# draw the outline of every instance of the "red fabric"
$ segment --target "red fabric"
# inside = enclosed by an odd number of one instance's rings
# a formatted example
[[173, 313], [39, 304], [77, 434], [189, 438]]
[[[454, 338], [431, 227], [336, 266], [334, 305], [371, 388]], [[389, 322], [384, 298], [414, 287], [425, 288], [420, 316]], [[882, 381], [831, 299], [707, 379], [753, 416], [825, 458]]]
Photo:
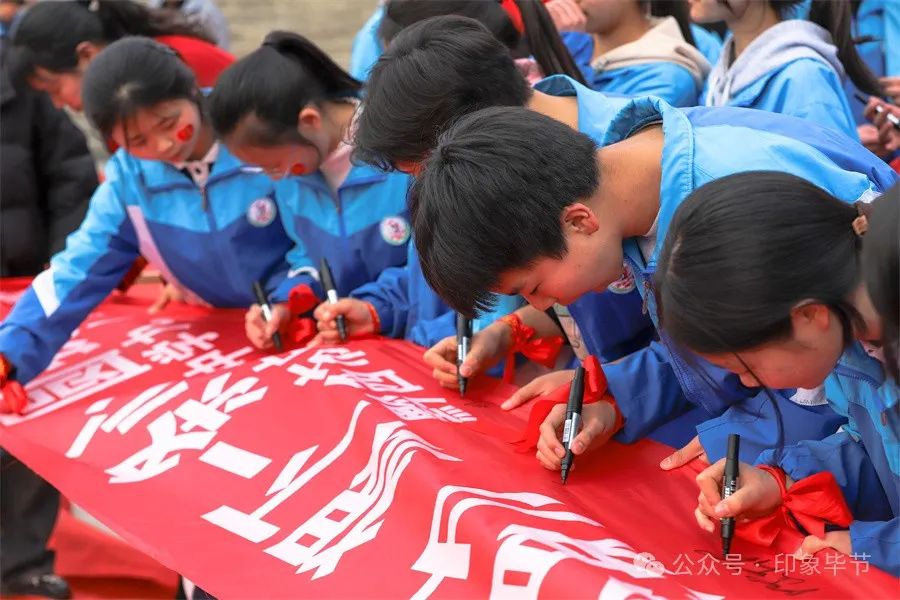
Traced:
[[315, 320], [307, 316], [319, 303], [319, 298], [311, 288], [304, 283], [293, 288], [289, 294], [288, 309], [291, 316], [287, 336], [288, 343], [287, 348], [293, 348], [302, 347], [316, 336], [317, 329]]
[[513, 25], [520, 34], [524, 35], [525, 31], [523, 20], [518, 6], [514, 0], [500, 0], [501, 7], [502, 7], [509, 17]]
[[891, 162], [890, 165], [897, 173], [900, 173], [900, 157], [898, 157]]
[[510, 327], [512, 342], [504, 366], [503, 381], [508, 384], [512, 384], [515, 377], [515, 354], [520, 353], [530, 360], [549, 368], [553, 367], [562, 347], [563, 341], [562, 337], [555, 336], [533, 340], [536, 330], [529, 326], [525, 325], [517, 314], [513, 313], [498, 319]]
[[[799, 548], [806, 534], [811, 534], [821, 538], [825, 537], [825, 524], [831, 524], [847, 528], [853, 519], [852, 514], [834, 477], [830, 472], [821, 472], [794, 483], [789, 490], [786, 490], [784, 472], [779, 468], [763, 465], [759, 468], [769, 473], [778, 483], [782, 493], [782, 503], [776, 511], [770, 515], [742, 524], [736, 528], [736, 534], [744, 539], [763, 546], [775, 546], [779, 551], [792, 552]], [[797, 526], [798, 524], [808, 533], [803, 533]]]
[[156, 41], [172, 48], [194, 73], [198, 84], [201, 88], [213, 87], [221, 73], [235, 61], [235, 57], [226, 51], [205, 41], [192, 37], [176, 35], [155, 36]]
[[[774, 597], [889, 597], [897, 580], [873, 568], [830, 575], [826, 570], [783, 576], [772, 550], [736, 539], [733, 552], [743, 555], [743, 571], [731, 572], [719, 561], [720, 539], [697, 528], [691, 514], [698, 490], [690, 470], [660, 471], [657, 463], [672, 450], [649, 441], [625, 446], [610, 441], [601, 451], [583, 456], [566, 487], [528, 455], [509, 452], [507, 443], [467, 427], [476, 422], [522, 427], [527, 410], [502, 411], [498, 405], [513, 391], [499, 382], [479, 379], [464, 399], [436, 385], [421, 358], [422, 348], [397, 340], [368, 340], [272, 355], [250, 349], [243, 335], [244, 311], [167, 309], [162, 319], [147, 319], [148, 304], [136, 295], [108, 301], [85, 322], [48, 371], [28, 386], [31, 402], [22, 417], [0, 415], [0, 444], [138, 549], [220, 598], [373, 597], [459, 598], [464, 597], [570, 597], [617, 598]], [[197, 374], [199, 357], [219, 353], [231, 359]], [[168, 348], [178, 350], [165, 365], [150, 360]]]
[[[559, 388], [545, 398], [534, 402], [529, 415], [528, 422], [522, 437], [518, 444], [520, 452], [528, 452], [535, 447], [540, 436], [540, 426], [550, 413], [554, 406], [567, 403], [571, 382]], [[611, 393], [608, 392], [608, 384], [604, 371], [596, 358], [592, 355], [585, 358], [583, 365], [585, 369], [585, 381], [584, 404], [590, 404], [601, 400], [610, 402], [616, 410], [616, 422], [614, 427], [615, 431], [621, 427], [623, 420], [621, 413]]]

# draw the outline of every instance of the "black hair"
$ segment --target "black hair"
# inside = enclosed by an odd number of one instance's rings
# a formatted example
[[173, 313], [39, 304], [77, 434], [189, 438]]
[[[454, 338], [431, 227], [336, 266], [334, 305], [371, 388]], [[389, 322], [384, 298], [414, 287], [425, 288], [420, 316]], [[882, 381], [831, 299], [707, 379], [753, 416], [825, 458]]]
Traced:
[[588, 137], [549, 117], [521, 107], [491, 107], [464, 116], [441, 135], [431, 156], [426, 161], [410, 192], [410, 210], [416, 245], [425, 277], [435, 292], [457, 311], [471, 317], [476, 311], [489, 309], [492, 303], [492, 289], [502, 274], [511, 269], [528, 267], [541, 258], [562, 258], [567, 250], [560, 218], [565, 207], [593, 195], [599, 182], [594, 142]]
[[674, 17], [678, 25], [684, 39], [688, 43], [696, 47], [696, 42], [691, 27], [690, 8], [686, 0], [648, 0], [650, 14], [655, 17]]
[[900, 183], [873, 202], [869, 222], [868, 230], [863, 239], [862, 264], [867, 290], [874, 306], [882, 318], [883, 346], [887, 371], [896, 381], [900, 381], [900, 322]]
[[91, 62], [84, 76], [82, 96], [85, 116], [107, 138], [117, 123], [125, 123], [134, 116], [139, 109], [153, 106], [161, 102], [178, 99], [192, 100], [200, 106], [200, 95], [193, 72], [171, 48], [146, 37], [125, 37], [109, 45]]
[[566, 75], [582, 84], [586, 84], [583, 74], [560, 36], [559, 32], [555, 25], [542, 0], [515, 0], [523, 21], [524, 37], [528, 49], [545, 76], [549, 76], [559, 74]]
[[27, 78], [37, 66], [53, 72], [66, 72], [74, 70], [78, 66], [77, 46], [85, 41], [107, 45], [125, 36], [143, 36], [182, 35], [197, 38], [212, 43], [212, 37], [202, 28], [177, 11], [162, 9], [154, 10], [132, 0], [73, 0], [38, 2], [26, 11], [14, 31], [12, 68], [17, 79]]
[[861, 280], [859, 253], [860, 239], [851, 227], [858, 210], [801, 178], [780, 172], [760, 171], [729, 175], [707, 184], [694, 191], [677, 210], [668, 230], [654, 279], [660, 325], [675, 342], [695, 352], [710, 354], [745, 351], [769, 342], [787, 339], [792, 335], [791, 311], [800, 303], [808, 300], [826, 305], [841, 322], [845, 344], [852, 343], [854, 328], [864, 327], [860, 315], [849, 299]]
[[548, 12], [540, 0], [514, 0], [521, 17], [524, 32], [520, 33], [507, 12], [497, 0], [388, 0], [385, 5], [384, 17], [379, 28], [379, 35], [388, 46], [403, 29], [431, 17], [453, 15], [469, 17], [480, 22], [502, 43], [509, 48], [513, 56], [525, 56], [532, 55], [544, 75], [565, 74], [584, 84], [583, 75], [562, 40]]
[[[885, 93], [877, 78], [858, 54], [853, 36], [853, 12], [851, 4], [848, 0], [812, 0], [810, 4], [808, 20], [824, 28], [831, 34], [833, 42], [837, 48], [837, 56], [844, 68], [848, 77], [858, 89], [871, 95], [880, 96]], [[784, 18], [803, 4], [805, 0], [768, 0], [780, 18]]]
[[262, 146], [269, 146], [290, 141], [305, 143], [297, 130], [298, 114], [307, 104], [358, 98], [362, 84], [351, 76], [306, 37], [290, 32], [274, 31], [268, 34], [260, 47], [225, 70], [221, 75], [209, 99], [209, 111], [212, 124], [222, 138], [232, 134], [244, 117], [253, 115], [259, 124], [248, 132], [249, 142]]
[[397, 36], [372, 68], [366, 85], [355, 137], [355, 158], [383, 169], [393, 169], [400, 161], [417, 162], [423, 159], [435, 145], [438, 136], [454, 119], [482, 108], [493, 106], [523, 106], [531, 96], [531, 89], [515, 64], [508, 49], [480, 23], [468, 17], [442, 16], [424, 20], [405, 29]]

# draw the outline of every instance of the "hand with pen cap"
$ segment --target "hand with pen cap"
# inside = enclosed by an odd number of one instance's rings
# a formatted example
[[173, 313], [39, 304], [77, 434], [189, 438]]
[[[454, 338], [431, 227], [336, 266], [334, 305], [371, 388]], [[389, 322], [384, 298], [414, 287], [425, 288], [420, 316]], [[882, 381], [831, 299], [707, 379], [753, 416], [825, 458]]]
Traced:
[[264, 316], [262, 307], [258, 304], [253, 304], [245, 315], [245, 332], [248, 339], [256, 348], [266, 350], [274, 346], [273, 336], [278, 332], [284, 337], [290, 324], [291, 316], [288, 303], [270, 304], [272, 319], [267, 321]]
[[868, 101], [865, 111], [865, 116], [873, 125], [877, 132], [878, 142], [885, 150], [884, 154], [890, 153], [900, 149], [900, 131], [893, 121], [900, 119], [900, 106], [893, 105], [873, 96]]
[[[617, 431], [616, 427], [618, 420], [616, 409], [611, 403], [603, 400], [583, 405], [581, 416], [582, 420], [582, 429], [573, 440], [572, 451], [574, 455], [579, 456], [606, 443]], [[566, 418], [566, 404], [556, 404], [540, 427], [540, 438], [538, 439], [536, 457], [543, 467], [549, 470], [560, 470], [562, 461], [566, 454], [561, 437]], [[570, 379], [572, 371], [567, 371]]]
[[[495, 322], [474, 335], [471, 340], [471, 346], [459, 371], [463, 377], [472, 378], [488, 370], [501, 361], [507, 354], [512, 343], [510, 327], [500, 322]], [[425, 363], [433, 369], [432, 375], [442, 387], [453, 389], [458, 388], [457, 371], [457, 340], [455, 336], [450, 336], [443, 339], [426, 351], [423, 357]]]
[[12, 379], [14, 372], [14, 368], [4, 354], [0, 353], [0, 413], [9, 414], [9, 413], [22, 414], [28, 402], [27, 395], [23, 387], [19, 382]]
[[321, 343], [337, 343], [341, 341], [340, 333], [337, 323], [337, 316], [343, 315], [348, 338], [380, 333], [380, 327], [375, 309], [370, 303], [361, 300], [350, 298], [343, 298], [334, 303], [327, 301], [318, 305], [313, 313], [317, 323], [318, 335], [309, 345], [315, 345]]
[[[730, 517], [736, 518], [739, 522], [768, 515], [775, 511], [782, 503], [782, 493], [774, 476], [766, 471], [745, 463], [739, 463], [740, 486], [733, 494], [723, 500], [721, 492], [725, 471], [726, 459], [723, 458], [696, 476], [696, 481], [699, 488], [698, 505], [694, 511], [695, 519], [700, 527], [709, 532], [714, 532], [718, 521], [723, 518]], [[788, 487], [793, 483], [788, 480]]]

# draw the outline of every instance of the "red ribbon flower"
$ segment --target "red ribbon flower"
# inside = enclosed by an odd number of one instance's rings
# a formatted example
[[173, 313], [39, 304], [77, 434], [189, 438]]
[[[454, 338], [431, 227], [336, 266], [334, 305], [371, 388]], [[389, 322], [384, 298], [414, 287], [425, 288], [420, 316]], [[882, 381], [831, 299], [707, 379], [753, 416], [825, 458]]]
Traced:
[[763, 465], [758, 467], [766, 471], [776, 479], [782, 494], [782, 503], [776, 511], [770, 515], [742, 524], [736, 528], [736, 535], [751, 542], [768, 547], [774, 546], [782, 552], [794, 552], [804, 540], [805, 536], [800, 527], [807, 532], [820, 538], [825, 538], [825, 524], [831, 524], [847, 528], [853, 519], [851, 512], [833, 475], [829, 472], [821, 472], [796, 482], [787, 491], [785, 472], [779, 468]]

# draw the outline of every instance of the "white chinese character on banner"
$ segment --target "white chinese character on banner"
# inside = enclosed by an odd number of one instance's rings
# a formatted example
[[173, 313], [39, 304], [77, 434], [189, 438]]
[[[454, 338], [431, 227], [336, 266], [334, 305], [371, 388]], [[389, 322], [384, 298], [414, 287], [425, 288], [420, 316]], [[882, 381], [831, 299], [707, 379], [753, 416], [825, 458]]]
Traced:
[[26, 390], [29, 396], [29, 403], [23, 415], [0, 415], [0, 424], [10, 426], [39, 417], [101, 392], [118, 384], [138, 376], [150, 370], [151, 366], [138, 364], [121, 355], [120, 350], [111, 350], [84, 361], [51, 373], [46, 373], [28, 384]]
[[135, 345], [141, 345], [148, 346], [157, 342], [156, 337], [164, 333], [175, 331], [183, 331], [190, 328], [190, 323], [176, 323], [172, 318], [160, 318], [158, 319], [152, 319], [149, 324], [143, 325], [128, 332], [126, 341], [121, 345], [125, 348]]
[[46, 372], [54, 371], [65, 366], [67, 359], [77, 355], [86, 355], [101, 347], [99, 343], [76, 337], [77, 331], [73, 336], [54, 356], [52, 361], [45, 371]]
[[[444, 398], [410, 398], [405, 396], [389, 395], [378, 396], [369, 394], [368, 397], [379, 402], [394, 414], [405, 421], [427, 420], [434, 419], [446, 422], [459, 423], [477, 421], [476, 417], [465, 411], [447, 403]], [[440, 404], [444, 406], [426, 406], [430, 404]]]
[[149, 349], [142, 352], [142, 356], [154, 363], [165, 365], [175, 362], [182, 362], [195, 356], [197, 350], [208, 351], [214, 348], [213, 342], [218, 338], [219, 334], [214, 332], [208, 332], [197, 336], [187, 332], [179, 332], [176, 340], [165, 340], [157, 342]]
[[[105, 471], [111, 475], [110, 483], [132, 483], [149, 479], [173, 468], [180, 463], [180, 450], [202, 450], [212, 441], [218, 431], [230, 418], [230, 412], [261, 400], [267, 393], [268, 387], [256, 387], [259, 381], [256, 377], [242, 378], [226, 389], [231, 373], [227, 373], [208, 381], [199, 400], [189, 399], [176, 408], [160, 415], [147, 426], [152, 444]], [[251, 477], [267, 466], [270, 460], [254, 453], [220, 442], [200, 457], [201, 461], [245, 477]], [[143, 409], [145, 416], [147, 404], [161, 405], [187, 389], [185, 382], [180, 382], [165, 392], [165, 401], [161, 402], [159, 392], [163, 391], [154, 389], [155, 394], [137, 398], [131, 403]], [[134, 419], [134, 414], [129, 414], [121, 423]], [[109, 432], [116, 425], [108, 425]]]
[[[423, 452], [445, 461], [459, 461], [403, 427], [400, 421], [376, 424], [368, 463], [351, 481], [349, 486], [281, 541], [266, 549], [267, 553], [299, 568], [298, 573], [315, 570], [314, 579], [332, 573], [345, 553], [374, 539], [383, 522], [383, 516], [392, 503], [400, 478], [416, 453]], [[346, 451], [354, 437], [361, 413], [370, 404], [364, 401], [357, 404], [347, 430], [340, 442], [322, 458], [305, 469], [306, 464], [319, 447], [314, 446], [294, 455], [267, 492], [271, 498], [250, 514], [228, 506], [222, 506], [207, 514], [203, 518], [248, 540], [259, 543], [275, 535], [281, 528], [266, 520], [266, 516], [339, 458]]]
[[185, 373], [185, 378], [190, 378], [200, 374], [204, 374], [209, 375], [221, 370], [229, 369], [233, 369], [243, 364], [245, 361], [239, 359], [253, 351], [252, 347], [244, 347], [229, 354], [225, 355], [218, 349], [211, 350], [205, 354], [193, 358], [185, 363], [191, 370]]
[[328, 375], [325, 381], [325, 386], [346, 386], [358, 389], [365, 389], [376, 392], [386, 392], [398, 394], [406, 394], [423, 390], [424, 388], [406, 381], [392, 369], [387, 369], [368, 373], [343, 370], [342, 374]]
[[[496, 554], [490, 598], [537, 598], [541, 583], [552, 568], [564, 559], [575, 559], [583, 563], [621, 572], [638, 579], [661, 578], [663, 573], [637, 566], [638, 553], [620, 541], [612, 539], [587, 540], [572, 538], [560, 532], [510, 523], [497, 538], [502, 542]], [[576, 522], [602, 529], [601, 524], [585, 516], [564, 509], [559, 501], [544, 495], [527, 492], [495, 492], [477, 488], [445, 486], [438, 492], [431, 529], [425, 549], [413, 565], [413, 570], [429, 574], [429, 579], [412, 597], [421, 600], [433, 595], [445, 578], [468, 580], [471, 563], [471, 545], [458, 540], [461, 519], [478, 508], [488, 507], [494, 510], [498, 507], [533, 518], [537, 517], [552, 522]]]

